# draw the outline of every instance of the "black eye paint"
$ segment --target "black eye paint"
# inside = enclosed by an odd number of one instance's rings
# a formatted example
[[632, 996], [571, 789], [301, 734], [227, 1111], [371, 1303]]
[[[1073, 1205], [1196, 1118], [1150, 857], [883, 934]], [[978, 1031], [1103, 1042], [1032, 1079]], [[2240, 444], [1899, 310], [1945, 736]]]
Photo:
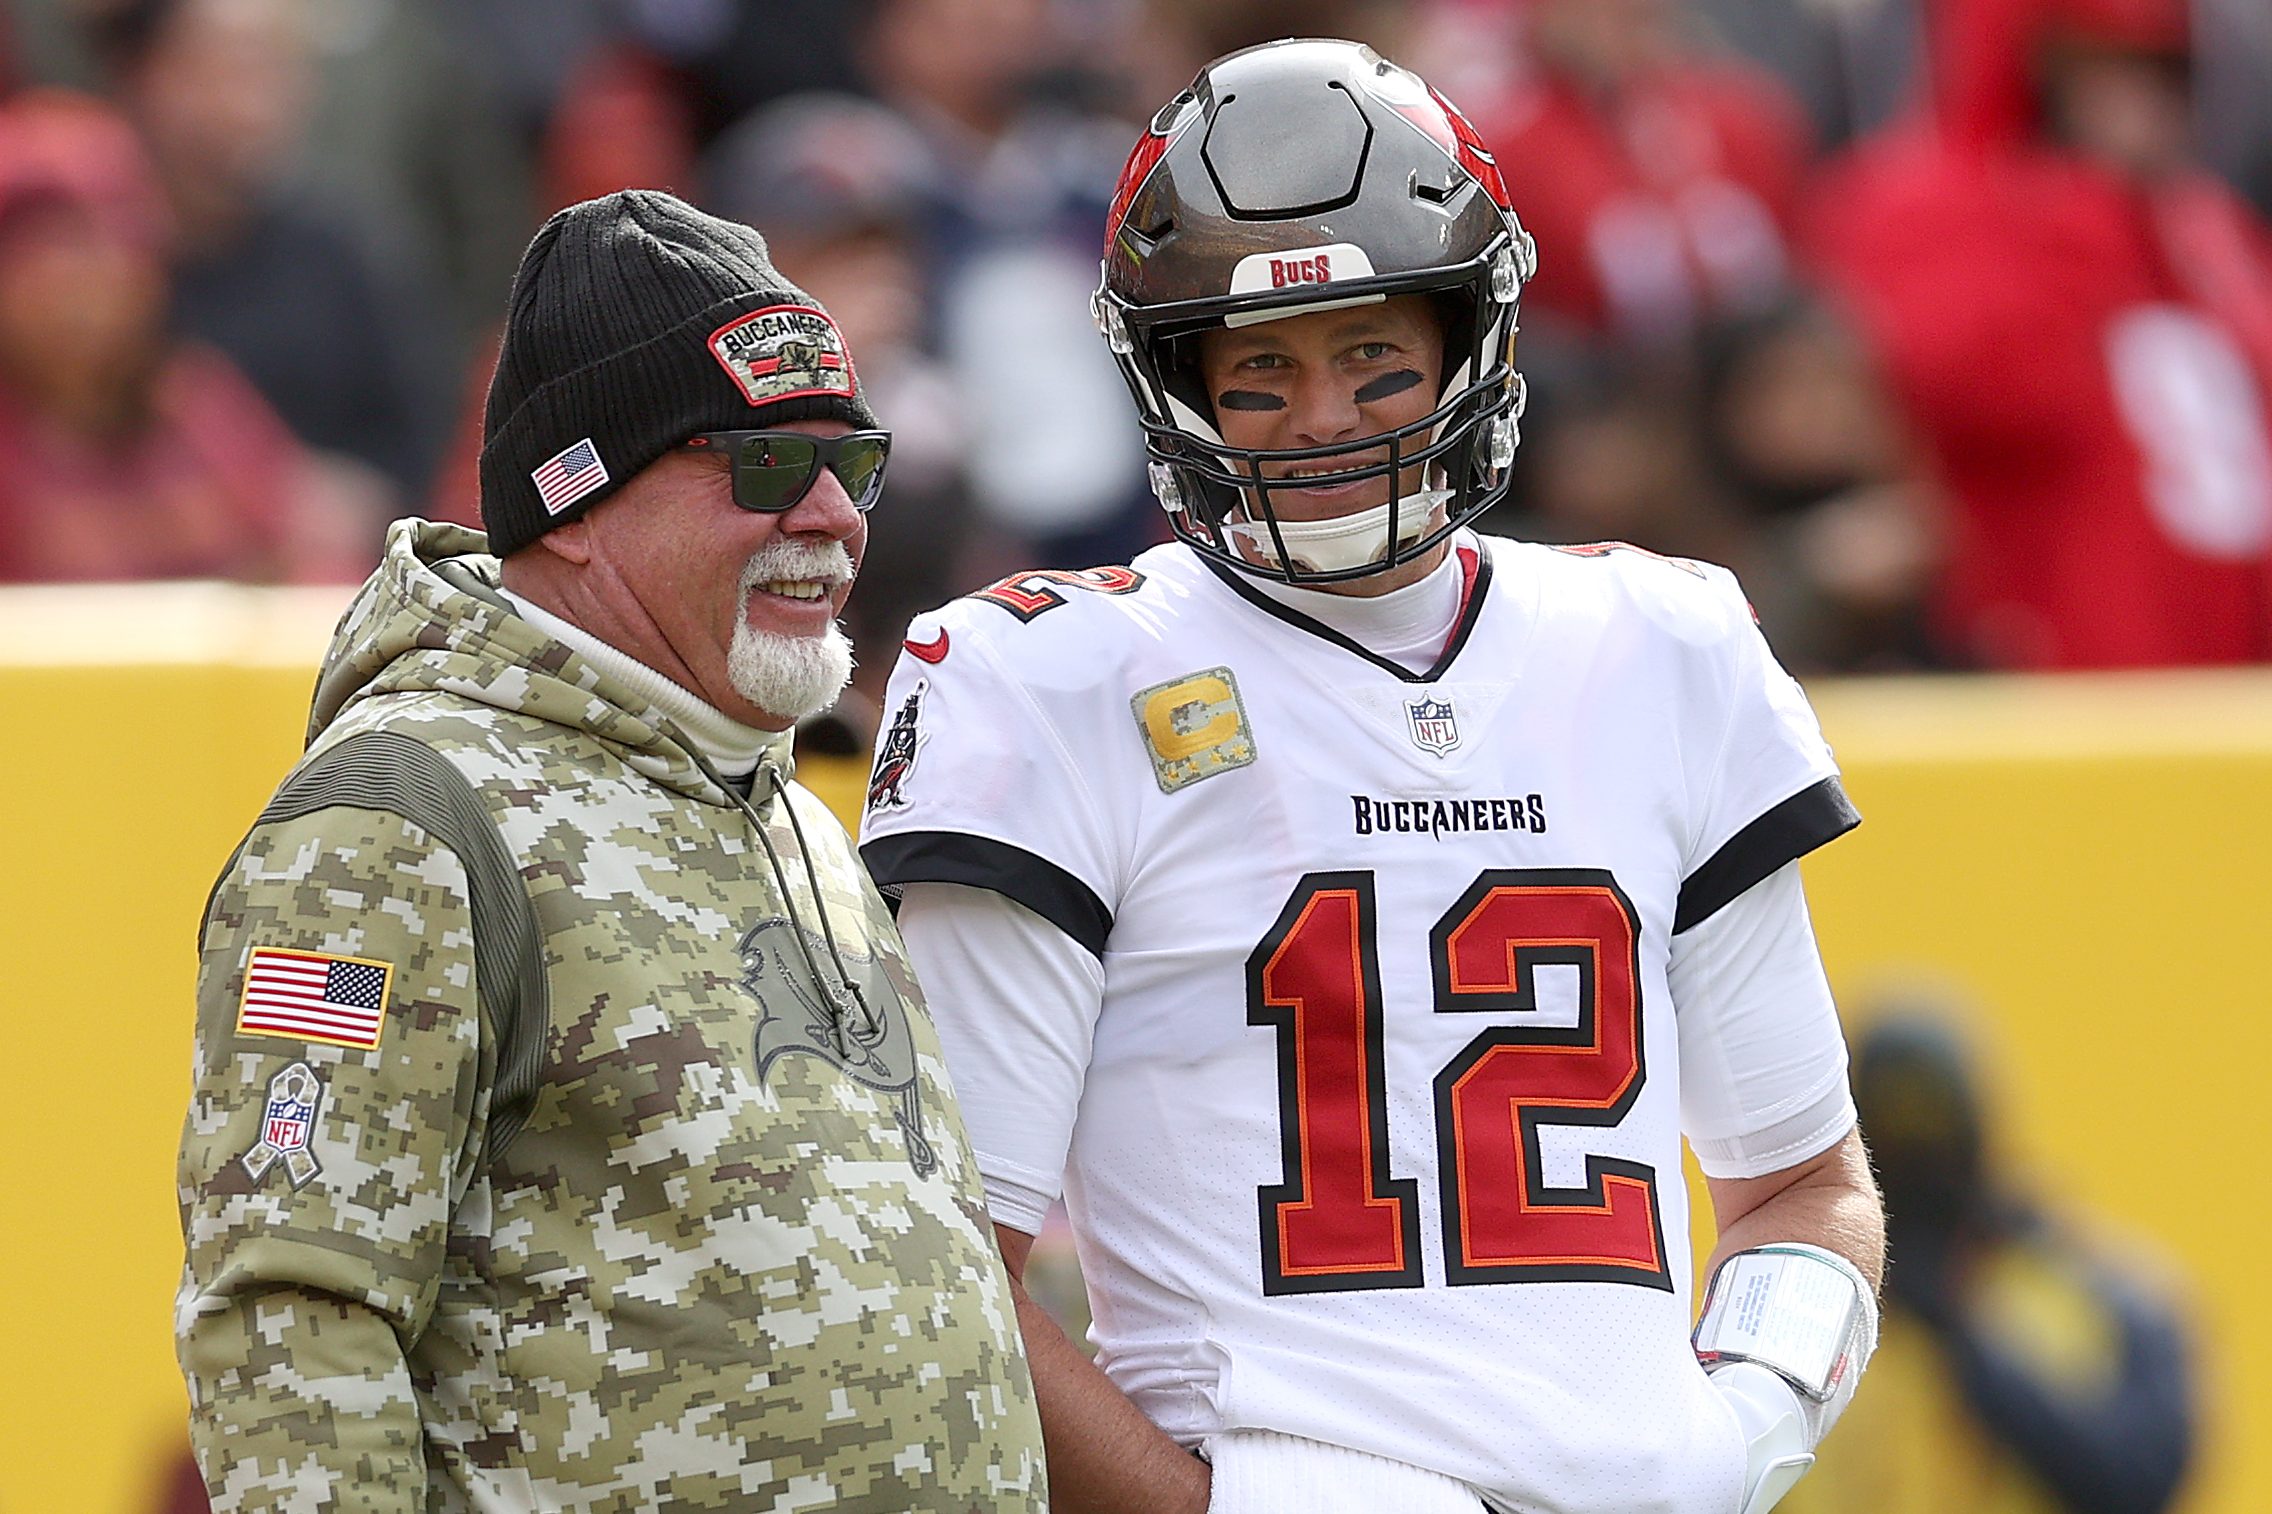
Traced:
[[[1283, 397], [1265, 392], [1232, 389], [1222, 392], [1217, 398], [1218, 409], [1241, 411], [1278, 411], [1286, 408], [1286, 402]], [[1412, 376], [1417, 381], [1418, 374]]]
[[1357, 388], [1353, 397], [1357, 404], [1370, 404], [1403, 392], [1421, 383], [1423, 376], [1416, 370], [1404, 369], [1382, 375]]

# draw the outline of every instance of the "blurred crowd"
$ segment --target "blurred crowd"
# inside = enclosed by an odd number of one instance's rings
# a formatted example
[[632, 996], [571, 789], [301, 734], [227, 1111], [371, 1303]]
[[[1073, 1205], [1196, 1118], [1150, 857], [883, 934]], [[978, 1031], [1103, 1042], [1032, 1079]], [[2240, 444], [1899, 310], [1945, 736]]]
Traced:
[[2272, 8], [2257, 0], [806, 0], [802, 0], [10, 0], [0, 48], [0, 582], [219, 577], [253, 582], [353, 580], [368, 568], [384, 521], [406, 513], [474, 522], [478, 417], [512, 265], [550, 209], [627, 184], [666, 185], [766, 233], [781, 268], [837, 314], [897, 447], [854, 615], [865, 680], [880, 680], [911, 612], [1014, 570], [1120, 561], [1165, 536], [1124, 392], [1088, 315], [1107, 197], [1141, 122], [1210, 56], [1281, 35], [1351, 35], [1420, 71], [1465, 108], [1493, 149], [1542, 257], [1518, 351], [1535, 396], [1502, 531], [1543, 540], [1618, 539], [1736, 567], [1778, 649], [1795, 671], [2106, 667], [2261, 661], [2272, 653]]

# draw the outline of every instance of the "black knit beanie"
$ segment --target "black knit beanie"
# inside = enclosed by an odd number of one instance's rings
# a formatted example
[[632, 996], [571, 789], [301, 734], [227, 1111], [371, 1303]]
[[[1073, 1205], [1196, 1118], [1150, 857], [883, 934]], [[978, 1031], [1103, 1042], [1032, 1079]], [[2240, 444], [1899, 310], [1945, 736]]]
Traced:
[[774, 269], [758, 231], [706, 214], [666, 192], [627, 190], [562, 209], [537, 232], [514, 277], [500, 358], [488, 394], [480, 467], [481, 513], [493, 553], [505, 556], [594, 506], [664, 453], [698, 432], [765, 427], [796, 420], [836, 417], [857, 428], [876, 427], [842, 336], [824, 310]]

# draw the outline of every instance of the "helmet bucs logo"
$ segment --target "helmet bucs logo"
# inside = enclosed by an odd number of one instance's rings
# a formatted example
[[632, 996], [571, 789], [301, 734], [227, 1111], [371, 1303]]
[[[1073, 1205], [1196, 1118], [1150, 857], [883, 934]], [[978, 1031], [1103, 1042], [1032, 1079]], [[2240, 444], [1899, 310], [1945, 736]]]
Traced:
[[1236, 295], [1303, 286], [1323, 285], [1343, 280], [1373, 277], [1375, 270], [1363, 247], [1349, 243], [1333, 243], [1248, 255], [1234, 265], [1227, 292]]
[[1330, 255], [1322, 252], [1313, 257], [1301, 259], [1271, 259], [1272, 287], [1285, 287], [1291, 284], [1330, 282], [1332, 277]]

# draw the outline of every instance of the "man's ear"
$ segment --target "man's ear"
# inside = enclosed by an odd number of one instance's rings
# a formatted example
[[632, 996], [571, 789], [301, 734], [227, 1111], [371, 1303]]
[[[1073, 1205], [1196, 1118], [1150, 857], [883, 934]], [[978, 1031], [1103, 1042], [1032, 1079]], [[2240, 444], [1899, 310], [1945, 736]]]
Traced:
[[586, 520], [580, 517], [556, 527], [538, 537], [529, 545], [541, 548], [568, 562], [581, 566], [589, 563], [593, 555], [593, 544], [590, 529]]

